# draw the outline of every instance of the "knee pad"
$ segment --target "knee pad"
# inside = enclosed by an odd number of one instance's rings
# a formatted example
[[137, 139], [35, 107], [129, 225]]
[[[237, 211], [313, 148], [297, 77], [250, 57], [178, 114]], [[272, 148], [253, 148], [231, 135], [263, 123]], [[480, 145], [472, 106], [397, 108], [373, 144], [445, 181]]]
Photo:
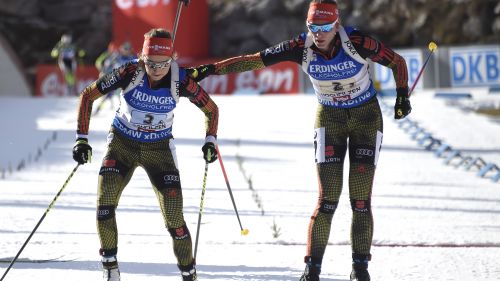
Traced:
[[361, 200], [351, 199], [351, 207], [353, 211], [354, 212], [363, 213], [367, 213], [371, 212], [371, 201], [369, 200]]
[[190, 237], [190, 234], [188, 229], [186, 225], [184, 223], [184, 225], [178, 228], [169, 228], [168, 230], [171, 236], [174, 240], [184, 240]]
[[97, 219], [98, 221], [102, 221], [110, 219], [115, 217], [115, 207], [112, 205], [105, 205], [101, 206], [98, 206], [97, 213]]
[[158, 189], [159, 190], [163, 190], [168, 188], [173, 189], [179, 189], [181, 188], [181, 184], [180, 180], [179, 171], [175, 170], [177, 171], [168, 171], [153, 175], [152, 180], [154, 184]]
[[319, 205], [319, 210], [321, 213], [330, 214], [334, 214], [335, 211], [338, 205], [338, 202], [321, 199]]
[[102, 165], [99, 172], [99, 175], [101, 175], [109, 173], [119, 174], [124, 177], [129, 171], [129, 168], [120, 162], [110, 157], [107, 157], [103, 159]]

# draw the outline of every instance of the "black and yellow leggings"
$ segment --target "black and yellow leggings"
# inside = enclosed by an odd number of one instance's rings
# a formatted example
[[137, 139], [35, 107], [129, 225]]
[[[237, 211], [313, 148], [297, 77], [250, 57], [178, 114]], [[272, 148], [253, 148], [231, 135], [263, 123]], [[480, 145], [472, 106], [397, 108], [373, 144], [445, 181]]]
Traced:
[[351, 242], [353, 253], [369, 256], [373, 233], [373, 219], [371, 211], [371, 201], [372, 185], [382, 140], [383, 122], [378, 100], [374, 97], [371, 101], [359, 107], [347, 109], [334, 108], [323, 106], [318, 107], [315, 126], [315, 152], [319, 185], [319, 194], [318, 203], [310, 222], [308, 236], [307, 256], [312, 257], [316, 260], [321, 260], [328, 242], [332, 219], [338, 204], [342, 189], [343, 177], [343, 164], [347, 151], [349, 151], [349, 195], [352, 209]]
[[149, 143], [130, 140], [112, 129], [108, 138], [108, 148], [99, 173], [97, 207], [97, 228], [101, 246], [101, 255], [106, 256], [116, 255], [118, 242], [118, 236], [115, 212], [122, 192], [130, 180], [135, 169], [139, 166], [143, 167], [147, 173], [156, 194], [167, 229], [172, 237], [174, 253], [177, 258], [178, 265], [188, 265], [193, 261], [192, 252], [192, 243], [190, 234], [183, 217], [183, 200], [180, 179], [176, 161], [175, 147], [170, 139]]

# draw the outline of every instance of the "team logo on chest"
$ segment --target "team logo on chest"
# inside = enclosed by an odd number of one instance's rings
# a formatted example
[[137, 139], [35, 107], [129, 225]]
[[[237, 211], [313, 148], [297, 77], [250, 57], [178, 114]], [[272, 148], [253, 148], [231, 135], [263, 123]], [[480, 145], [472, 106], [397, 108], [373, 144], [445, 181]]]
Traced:
[[174, 109], [176, 105], [175, 99], [170, 95], [168, 90], [165, 90], [158, 93], [153, 94], [143, 90], [144, 89], [139, 87], [134, 89], [128, 99], [129, 104], [136, 108], [140, 110], [152, 111], [157, 112], [168, 112]]
[[134, 91], [132, 95], [133, 99], [138, 100], [136, 101], [151, 103], [157, 104], [168, 105], [175, 104], [173, 97], [169, 96], [157, 96], [142, 92], [140, 90], [134, 89]]
[[355, 70], [356, 66], [353, 61], [344, 61], [346, 62], [342, 62], [334, 64], [311, 64], [309, 67], [310, 73], [316, 73], [335, 72], [349, 72], [354, 68]]

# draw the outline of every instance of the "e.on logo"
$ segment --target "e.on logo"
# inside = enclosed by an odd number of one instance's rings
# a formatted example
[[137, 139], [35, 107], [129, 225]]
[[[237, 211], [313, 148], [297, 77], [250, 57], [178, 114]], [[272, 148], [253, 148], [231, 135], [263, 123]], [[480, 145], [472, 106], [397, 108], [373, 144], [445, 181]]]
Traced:
[[169, 4], [172, 0], [115, 0], [116, 6], [121, 9], [126, 10], [124, 9], [129, 9], [135, 6], [141, 8], [151, 6], [155, 6], [159, 4], [165, 5], [165, 6]]
[[285, 92], [290, 92], [292, 87], [294, 78], [294, 74], [292, 70], [288, 69], [282, 70], [276, 70], [266, 69], [255, 75], [255, 73], [250, 71], [241, 73], [236, 76], [235, 83], [236, 91], [244, 89], [252, 88], [256, 90], [261, 93], [278, 92], [280, 91]]
[[253, 93], [257, 94], [270, 93], [295, 93], [299, 92], [297, 78], [298, 80], [298, 72], [295, 65], [294, 67], [274, 68], [269, 68], [259, 71], [249, 71], [232, 75], [211, 76], [201, 82], [203, 88], [210, 93], [224, 94]]

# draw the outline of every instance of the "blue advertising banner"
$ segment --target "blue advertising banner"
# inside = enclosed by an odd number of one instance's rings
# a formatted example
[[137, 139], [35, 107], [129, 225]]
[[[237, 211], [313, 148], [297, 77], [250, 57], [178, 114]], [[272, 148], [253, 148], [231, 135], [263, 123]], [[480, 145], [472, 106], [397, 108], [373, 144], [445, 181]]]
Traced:
[[451, 87], [470, 86], [487, 86], [500, 85], [500, 46], [496, 46], [482, 46], [454, 47], [449, 48], [450, 75]]

